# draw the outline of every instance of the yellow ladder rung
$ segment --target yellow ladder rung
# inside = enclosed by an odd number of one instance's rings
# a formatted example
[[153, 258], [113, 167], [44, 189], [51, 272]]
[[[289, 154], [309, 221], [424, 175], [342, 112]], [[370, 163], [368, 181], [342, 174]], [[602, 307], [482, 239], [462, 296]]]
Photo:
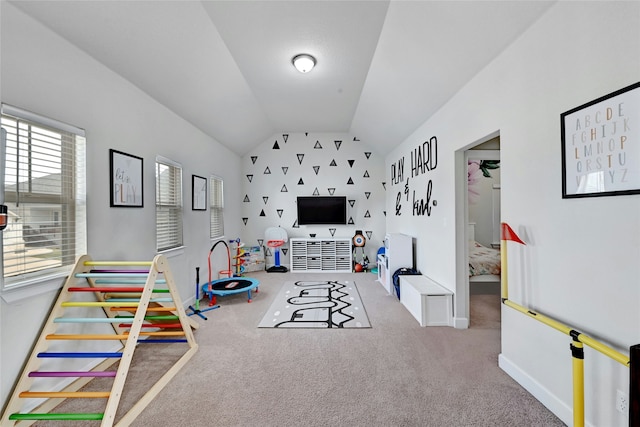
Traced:
[[63, 302], [60, 306], [67, 307], [137, 307], [139, 304], [139, 302], [110, 302], [107, 301], [103, 302]]
[[110, 398], [110, 392], [36, 392], [26, 391], [20, 393], [18, 397], [25, 398]]
[[126, 335], [113, 335], [91, 334], [50, 334], [45, 336], [47, 340], [127, 340], [128, 336]]
[[147, 261], [85, 261], [84, 264], [86, 266], [149, 266], [153, 265], [153, 262]]

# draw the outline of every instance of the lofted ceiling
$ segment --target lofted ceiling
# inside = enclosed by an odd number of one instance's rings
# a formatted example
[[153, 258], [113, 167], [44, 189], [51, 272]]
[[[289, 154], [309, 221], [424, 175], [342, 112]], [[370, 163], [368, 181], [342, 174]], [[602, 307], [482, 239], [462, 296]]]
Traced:
[[[198, 128], [239, 155], [245, 154], [274, 134], [282, 132], [349, 132], [383, 155], [400, 143], [450, 99], [459, 89], [509, 45], [546, 11], [552, 2], [542, 1], [317, 1], [214, 1], [208, 0], [136, 1], [88, 0], [22, 1], [12, 0], [12, 4], [50, 28]], [[317, 67], [307, 74], [301, 74], [292, 67], [291, 58], [299, 53], [309, 53], [317, 58]]]

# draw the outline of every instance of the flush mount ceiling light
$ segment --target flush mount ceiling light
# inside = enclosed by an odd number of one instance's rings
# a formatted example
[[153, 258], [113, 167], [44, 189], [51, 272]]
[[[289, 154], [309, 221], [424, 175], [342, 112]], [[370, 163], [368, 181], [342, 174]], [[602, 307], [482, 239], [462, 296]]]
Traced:
[[316, 63], [316, 59], [312, 56], [308, 54], [300, 54], [293, 57], [292, 62], [295, 68], [302, 73], [307, 73], [312, 70]]

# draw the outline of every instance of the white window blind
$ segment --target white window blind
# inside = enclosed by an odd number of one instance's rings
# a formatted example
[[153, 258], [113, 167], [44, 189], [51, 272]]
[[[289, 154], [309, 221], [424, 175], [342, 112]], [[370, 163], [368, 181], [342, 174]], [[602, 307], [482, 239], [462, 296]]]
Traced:
[[210, 236], [212, 239], [222, 237], [224, 234], [224, 225], [223, 210], [224, 206], [223, 187], [223, 182], [222, 178], [212, 175], [210, 178]]
[[6, 146], [4, 190], [5, 194], [4, 203], [8, 208], [7, 227], [2, 234], [3, 248], [2, 256], [3, 276], [3, 290], [35, 282], [40, 278], [57, 274], [66, 274], [79, 256], [86, 253], [86, 204], [85, 145], [84, 130], [10, 106], [2, 104], [1, 126], [6, 132]]
[[158, 156], [156, 160], [156, 226], [157, 250], [162, 251], [183, 246], [183, 234], [182, 213], [183, 209], [182, 190], [182, 170], [181, 165], [170, 160]]

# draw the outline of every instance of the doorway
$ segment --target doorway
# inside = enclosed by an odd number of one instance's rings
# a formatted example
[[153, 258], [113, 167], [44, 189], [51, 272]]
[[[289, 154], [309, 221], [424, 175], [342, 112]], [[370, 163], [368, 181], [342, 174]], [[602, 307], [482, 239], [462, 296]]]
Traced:
[[[456, 153], [456, 238], [457, 288], [459, 296], [456, 300], [456, 327], [487, 328], [500, 328], [500, 266], [499, 262], [501, 189], [500, 172], [500, 136], [498, 131], [469, 145]], [[470, 259], [470, 255], [475, 253], [478, 257]], [[493, 257], [492, 262], [484, 256]]]

